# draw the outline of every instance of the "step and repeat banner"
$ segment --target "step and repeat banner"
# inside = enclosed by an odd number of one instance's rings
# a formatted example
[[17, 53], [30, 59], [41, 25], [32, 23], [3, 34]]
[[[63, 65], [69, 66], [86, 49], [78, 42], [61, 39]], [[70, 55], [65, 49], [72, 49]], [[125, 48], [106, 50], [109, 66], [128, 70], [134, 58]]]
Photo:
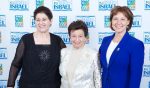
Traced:
[[[103, 37], [110, 35], [113, 33], [109, 27], [110, 22], [109, 19], [110, 10], [116, 5], [127, 6], [131, 9], [134, 15], [134, 19], [133, 23], [132, 28], [130, 31], [130, 34], [135, 37], [144, 42], [145, 48], [145, 59], [143, 69], [142, 79], [140, 88], [150, 88], [150, 0], [0, 0], [0, 88], [6, 88], [7, 81], [9, 73], [9, 69], [12, 61], [14, 57], [16, 48], [19, 41], [22, 35], [36, 31], [35, 26], [35, 22], [33, 18], [33, 13], [36, 8], [42, 5], [46, 6], [46, 7], [50, 8], [53, 14], [53, 23], [51, 29], [50, 27], [50, 32], [60, 36], [63, 39], [67, 46], [71, 45], [70, 44], [70, 41], [67, 32], [67, 28], [70, 23], [75, 20], [79, 19], [85, 21], [89, 29], [89, 36], [90, 38], [88, 44], [91, 47], [97, 50], [98, 50], [101, 44]], [[18, 86], [18, 81], [19, 77], [18, 75], [15, 88], [19, 87]]]

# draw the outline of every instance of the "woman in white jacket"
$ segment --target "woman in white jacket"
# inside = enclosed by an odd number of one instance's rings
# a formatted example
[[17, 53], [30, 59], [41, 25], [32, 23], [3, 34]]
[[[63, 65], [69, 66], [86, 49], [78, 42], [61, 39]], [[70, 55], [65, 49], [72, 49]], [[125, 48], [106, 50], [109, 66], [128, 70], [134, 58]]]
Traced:
[[98, 52], [93, 50], [85, 45], [88, 39], [88, 28], [84, 22], [80, 20], [76, 20], [78, 21], [74, 21], [69, 25], [68, 30], [69, 35], [70, 39], [72, 45], [68, 47], [61, 50], [61, 60], [59, 69], [60, 71], [61, 77], [62, 75], [61, 82], [61, 87], [59, 88], [101, 88], [101, 81], [100, 70], [100, 66], [97, 54]]

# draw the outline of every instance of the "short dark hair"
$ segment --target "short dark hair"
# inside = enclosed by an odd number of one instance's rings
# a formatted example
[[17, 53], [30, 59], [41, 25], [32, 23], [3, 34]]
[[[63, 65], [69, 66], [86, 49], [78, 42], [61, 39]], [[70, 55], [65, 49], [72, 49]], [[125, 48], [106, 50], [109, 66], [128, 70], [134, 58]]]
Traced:
[[124, 15], [130, 22], [126, 30], [129, 31], [131, 29], [133, 21], [133, 14], [131, 10], [126, 6], [116, 6], [111, 10], [110, 17], [110, 24], [111, 22], [110, 26], [113, 31], [114, 29], [112, 27], [112, 20], [113, 16], [119, 13], [119, 12], [123, 14], [124, 14]]
[[36, 9], [35, 8], [34, 15], [34, 21], [36, 19], [36, 15], [39, 13], [43, 13], [46, 14], [50, 21], [53, 17], [53, 15], [50, 9], [44, 6], [41, 6], [39, 7]]
[[84, 24], [86, 23], [81, 20], [76, 20], [78, 21], [74, 21], [69, 25], [68, 29], [69, 37], [71, 33], [71, 30], [79, 30], [79, 29], [83, 30], [85, 37], [88, 37], [88, 28], [86, 24]]

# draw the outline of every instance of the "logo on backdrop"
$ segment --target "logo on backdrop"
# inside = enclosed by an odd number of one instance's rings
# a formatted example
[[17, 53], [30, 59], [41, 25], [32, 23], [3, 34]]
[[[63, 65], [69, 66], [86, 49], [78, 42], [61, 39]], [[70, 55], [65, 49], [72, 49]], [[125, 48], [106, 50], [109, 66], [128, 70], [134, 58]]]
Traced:
[[149, 83], [149, 87], [147, 88], [150, 88], [150, 80]]
[[20, 40], [23, 35], [29, 33], [27, 32], [11, 32], [10, 36], [11, 34], [11, 43], [18, 44]]
[[[144, 59], [147, 59], [147, 62], [149, 60], [150, 62], [150, 47], [149, 49], [149, 54], [147, 51], [148, 56], [149, 57]], [[146, 55], [145, 56], [146, 58]]]
[[143, 77], [150, 77], [150, 65], [144, 65], [143, 68]]
[[145, 10], [150, 10], [150, 0], [144, 0], [144, 6]]
[[144, 32], [143, 36], [144, 34], [144, 43], [146, 44], [150, 44], [150, 32]]
[[141, 27], [142, 25], [142, 19], [141, 15], [135, 15], [133, 19], [133, 22], [132, 27]]
[[0, 85], [1, 83], [0, 88], [7, 88], [7, 81], [5, 80], [0, 80]]
[[99, 32], [98, 35], [98, 44], [101, 44], [104, 37], [109, 36], [113, 34], [113, 32]]
[[15, 27], [23, 27], [23, 15], [15, 15]]
[[89, 0], [81, 0], [81, 11], [89, 11]]
[[118, 2], [117, 0], [99, 0], [98, 4], [100, 5], [98, 7], [99, 11], [111, 10], [114, 6], [117, 6]]
[[[7, 88], [7, 80], [0, 80], [0, 88]], [[18, 80], [16, 80], [15, 87], [13, 88], [19, 88], [18, 83], [19, 85]]]
[[56, 32], [58, 33], [53, 33], [61, 37], [65, 44], [70, 44], [70, 41], [68, 33], [64, 32], [66, 33], [62, 32], [64, 33], [60, 32]]
[[135, 37], [135, 32], [129, 32], [129, 34], [133, 37]]
[[33, 15], [32, 17], [31, 15], [30, 20], [31, 27], [35, 27], [35, 21]]
[[88, 27], [89, 28], [95, 28], [96, 26], [96, 20], [95, 16], [76, 16], [76, 19], [79, 20], [83, 20], [86, 24]]
[[0, 27], [6, 27], [6, 16], [4, 15], [0, 15]]
[[59, 16], [59, 27], [62, 28], [67, 28], [67, 16]]
[[44, 0], [36, 0], [36, 8], [41, 7], [39, 6], [44, 6]]
[[53, 0], [52, 2], [52, 6], [54, 7], [52, 7], [54, 11], [72, 11], [72, 0]]
[[0, 59], [7, 59], [7, 49], [5, 48], [0, 48]]
[[26, 11], [29, 10], [29, 0], [9, 0], [10, 2], [9, 1], [10, 4], [9, 9], [12, 10]]
[[106, 28], [110, 27], [110, 16], [104, 16], [104, 27]]
[[0, 44], [2, 41], [2, 35], [0, 30]]
[[[4, 64], [0, 64], [0, 75], [4, 74], [3, 73], [3, 66], [2, 65]], [[0, 88], [1, 88], [1, 87], [0, 86]]]
[[136, 3], [135, 0], [127, 0], [127, 5], [131, 10], [135, 10], [136, 5], [134, 4]]

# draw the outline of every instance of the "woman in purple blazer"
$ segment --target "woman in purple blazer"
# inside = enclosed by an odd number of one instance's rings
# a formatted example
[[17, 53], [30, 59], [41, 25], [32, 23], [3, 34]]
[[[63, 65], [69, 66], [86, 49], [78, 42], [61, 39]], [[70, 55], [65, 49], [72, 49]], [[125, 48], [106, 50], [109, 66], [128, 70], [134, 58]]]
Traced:
[[131, 28], [133, 21], [133, 14], [129, 8], [125, 6], [116, 6], [111, 10], [110, 17], [110, 25], [111, 29], [115, 32], [112, 36], [105, 37], [102, 42], [101, 46], [99, 50], [101, 64], [102, 70], [102, 88], [139, 88], [142, 74], [142, 70], [144, 59], [144, 44], [139, 40], [131, 36], [128, 32]]

